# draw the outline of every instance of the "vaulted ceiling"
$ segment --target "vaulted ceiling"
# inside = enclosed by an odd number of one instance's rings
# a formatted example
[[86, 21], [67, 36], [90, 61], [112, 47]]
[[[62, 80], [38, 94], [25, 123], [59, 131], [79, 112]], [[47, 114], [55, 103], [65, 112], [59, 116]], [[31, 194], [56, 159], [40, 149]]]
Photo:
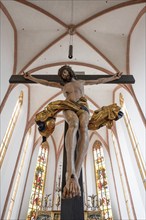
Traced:
[[[8, 18], [13, 28], [15, 35], [15, 55], [14, 70], [13, 74], [22, 74], [24, 70], [37, 74], [56, 74], [61, 65], [68, 64], [76, 71], [83, 72], [86, 74], [112, 74], [121, 71], [125, 74], [133, 74], [129, 72], [129, 47], [130, 37], [134, 28], [145, 9], [146, 1], [144, 0], [59, 0], [1, 0], [3, 11]], [[32, 115], [52, 97], [59, 91], [55, 89], [49, 89], [49, 95], [45, 87], [41, 92], [36, 85], [29, 85], [31, 90], [31, 100], [39, 100], [30, 105], [30, 115]], [[109, 91], [111, 95], [110, 99], [107, 104], [112, 101], [112, 96], [116, 85], [100, 86], [92, 91], [88, 87], [86, 91], [88, 96], [92, 99], [90, 104], [92, 105], [96, 103], [96, 107], [101, 106], [109, 97]], [[70, 40], [70, 34], [72, 34], [73, 48], [73, 59], [68, 59], [68, 51]], [[98, 92], [102, 92], [103, 96], [99, 96], [97, 101], [95, 102]], [[63, 98], [61, 94], [58, 98]]]
[[[128, 38], [131, 33], [131, 30], [138, 17], [145, 5], [145, 1], [130, 0], [120, 0], [116, 1], [108, 0], [93, 0], [79, 1], [72, 0], [50, 1], [39, 1], [14, 0], [9, 1], [5, 0], [2, 3], [13, 20], [13, 26], [17, 34], [17, 60], [16, 73], [21, 74], [23, 70], [41, 70], [41, 73], [50, 73], [49, 68], [50, 67], [67, 63], [74, 65], [76, 70], [83, 70], [82, 66], [100, 70], [107, 73], [112, 73], [119, 70], [127, 73], [128, 69], [126, 68], [128, 64], [126, 59], [127, 55]], [[70, 38], [70, 27], [73, 31], [73, 59], [68, 59], [68, 49]], [[88, 70], [88, 74], [98, 72], [95, 70]]]

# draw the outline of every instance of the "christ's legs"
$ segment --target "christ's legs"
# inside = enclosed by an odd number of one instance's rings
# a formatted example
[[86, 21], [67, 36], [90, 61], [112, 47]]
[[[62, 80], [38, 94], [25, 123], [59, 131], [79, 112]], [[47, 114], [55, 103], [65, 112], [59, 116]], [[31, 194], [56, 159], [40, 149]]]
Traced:
[[79, 124], [80, 122], [79, 129], [80, 133], [79, 134], [78, 149], [77, 147], [78, 150], [77, 152], [76, 165], [75, 163], [76, 175], [78, 179], [80, 176], [80, 174], [82, 166], [85, 156], [86, 156], [89, 144], [88, 129], [89, 117], [89, 113], [86, 111], [80, 115], [79, 118]]
[[68, 128], [65, 139], [65, 144], [67, 156], [67, 167], [66, 180], [66, 184], [63, 190], [63, 197], [66, 198], [71, 198], [77, 195], [80, 195], [80, 187], [78, 181], [78, 179], [76, 175], [75, 166], [74, 155], [75, 157], [76, 139], [76, 135], [78, 128], [79, 124], [79, 120], [78, 116], [72, 111], [69, 110], [65, 111], [64, 112], [65, 120], [66, 120], [68, 124]]

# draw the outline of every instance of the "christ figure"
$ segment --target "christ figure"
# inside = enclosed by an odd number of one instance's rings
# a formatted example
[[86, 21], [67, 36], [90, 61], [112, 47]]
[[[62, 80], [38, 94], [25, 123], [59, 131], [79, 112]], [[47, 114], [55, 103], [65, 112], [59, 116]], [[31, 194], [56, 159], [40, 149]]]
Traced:
[[[32, 76], [28, 73], [24, 73], [25, 78], [37, 83], [52, 87], [56, 87], [62, 90], [66, 101], [70, 101], [78, 106], [81, 102], [81, 111], [75, 113], [74, 110], [64, 110], [63, 112], [65, 120], [68, 125], [68, 129], [66, 133], [65, 140], [65, 144], [67, 155], [66, 185], [63, 190], [63, 198], [70, 198], [81, 195], [81, 192], [79, 183], [79, 179], [83, 161], [87, 153], [89, 145], [88, 129], [89, 117], [89, 110], [88, 106], [87, 101], [84, 95], [84, 86], [88, 85], [92, 85], [109, 82], [120, 78], [123, 73], [119, 72], [107, 78], [102, 78], [95, 80], [78, 80], [74, 72], [70, 66], [65, 65], [58, 70], [58, 74], [60, 78], [60, 82], [50, 82], [46, 80], [36, 78], [36, 77]], [[76, 145], [77, 143], [78, 149], [77, 156], [74, 162], [74, 157]], [[79, 131], [79, 135], [78, 144], [76, 137], [77, 131]]]

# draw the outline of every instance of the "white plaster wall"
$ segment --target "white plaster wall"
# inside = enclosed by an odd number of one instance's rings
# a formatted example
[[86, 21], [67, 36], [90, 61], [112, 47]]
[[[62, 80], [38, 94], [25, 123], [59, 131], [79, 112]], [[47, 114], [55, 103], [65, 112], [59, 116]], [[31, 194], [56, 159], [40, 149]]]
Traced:
[[13, 111], [21, 91], [25, 92], [24, 93], [23, 102], [20, 113], [17, 120], [9, 145], [2, 165], [1, 174], [3, 177], [1, 180], [1, 185], [2, 193], [1, 195], [3, 199], [0, 201], [2, 202], [1, 206], [1, 210], [2, 210], [6, 197], [8, 189], [13, 173], [16, 162], [18, 158], [17, 158], [20, 148], [25, 128], [26, 124], [27, 110], [27, 88], [24, 86], [17, 86], [11, 93], [9, 96], [8, 100], [2, 112], [1, 117], [1, 136], [2, 140], [5, 133], [7, 127]]
[[93, 194], [97, 194], [96, 186], [95, 171], [94, 165], [93, 154], [93, 147], [92, 149], [94, 142], [98, 139], [97, 135], [93, 135], [92, 140], [91, 138], [90, 144], [87, 155], [86, 164], [87, 181], [87, 196], [91, 196]]
[[[1, 93], [0, 97], [1, 101], [2, 101], [7, 90], [9, 85], [9, 79], [10, 77], [13, 73], [14, 55], [14, 32], [12, 27], [9, 21], [3, 12], [0, 9], [1, 17], [1, 33], [0, 48], [2, 56], [1, 57], [0, 64], [1, 62], [0, 73], [1, 89]], [[3, 85], [5, 86], [2, 86]]]
[[[104, 153], [105, 163], [107, 178], [108, 186], [110, 195], [111, 205], [113, 217], [113, 219], [120, 219], [119, 211], [118, 208], [118, 204], [116, 192], [116, 187], [113, 176], [114, 173], [113, 172], [111, 163], [110, 159], [109, 154], [103, 144], [103, 149]], [[111, 147], [111, 143], [110, 146], [108, 147]]]
[[44, 195], [46, 194], [50, 194], [52, 195], [48, 198], [52, 200], [53, 200], [53, 189], [54, 185], [55, 173], [55, 162], [56, 164], [55, 150], [54, 145], [52, 141], [51, 137], [48, 138], [49, 148], [48, 163], [46, 178], [45, 188]]
[[[54, 95], [60, 91], [60, 90], [56, 88], [52, 88], [48, 86], [41, 85], [35, 84], [31, 84], [30, 87], [30, 101], [31, 99], [30, 104], [30, 117], [32, 117], [32, 116], [45, 102], [49, 103], [50, 102], [46, 100], [48, 100]], [[56, 99], [60, 100], [64, 99], [62, 95], [58, 96], [56, 96], [58, 97], [50, 101], [55, 101]], [[45, 107], [47, 105], [46, 103]], [[38, 94], [36, 95], [33, 94]]]
[[141, 19], [140, 19], [133, 32], [131, 37], [130, 50], [130, 74], [133, 74], [135, 78], [135, 83], [133, 86], [136, 96], [143, 111], [143, 113], [146, 117], [146, 101], [145, 103], [146, 97], [146, 67], [145, 63], [146, 59], [146, 15], [144, 14]]
[[[114, 87], [114, 85], [104, 84], [97, 84], [99, 85], [94, 85], [90, 86], [92, 85], [85, 86], [85, 95], [89, 96], [99, 107], [105, 106], [111, 104], [112, 104], [112, 91]], [[98, 109], [94, 107], [92, 110], [96, 109]], [[106, 87], [106, 91], [105, 89]]]
[[[110, 151], [111, 157], [113, 169], [113, 174], [115, 178], [116, 182], [116, 187], [118, 191], [119, 209], [120, 207], [121, 215], [122, 219], [128, 219], [128, 215], [125, 202], [124, 197], [120, 175], [120, 171], [119, 170], [117, 161], [115, 152], [113, 144], [110, 136], [109, 135]], [[117, 209], [116, 211], [114, 204], [115, 206], [115, 201], [113, 199], [113, 194], [114, 193], [110, 192], [111, 198], [111, 202], [112, 206], [113, 214], [116, 220], [117, 214], [118, 216], [117, 220], [118, 218], [119, 220], [119, 214]], [[111, 179], [109, 179], [109, 183], [111, 187]], [[116, 206], [118, 209], [117, 205]]]

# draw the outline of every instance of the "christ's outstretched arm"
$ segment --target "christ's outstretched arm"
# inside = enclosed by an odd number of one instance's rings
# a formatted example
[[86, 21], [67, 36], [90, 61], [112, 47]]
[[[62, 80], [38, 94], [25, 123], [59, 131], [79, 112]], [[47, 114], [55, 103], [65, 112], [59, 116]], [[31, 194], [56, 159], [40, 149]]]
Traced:
[[110, 77], [106, 78], [102, 78], [95, 80], [88, 80], [84, 81], [84, 85], [92, 85], [104, 83], [113, 81], [114, 80], [118, 79], [122, 76], [122, 72], [119, 72], [115, 74]]
[[46, 80], [42, 79], [39, 79], [35, 77], [30, 75], [31, 74], [27, 72], [23, 74], [24, 78], [27, 79], [28, 79], [34, 82], [47, 86], [56, 87], [62, 89], [62, 87], [60, 83], [54, 82], [50, 82]]

